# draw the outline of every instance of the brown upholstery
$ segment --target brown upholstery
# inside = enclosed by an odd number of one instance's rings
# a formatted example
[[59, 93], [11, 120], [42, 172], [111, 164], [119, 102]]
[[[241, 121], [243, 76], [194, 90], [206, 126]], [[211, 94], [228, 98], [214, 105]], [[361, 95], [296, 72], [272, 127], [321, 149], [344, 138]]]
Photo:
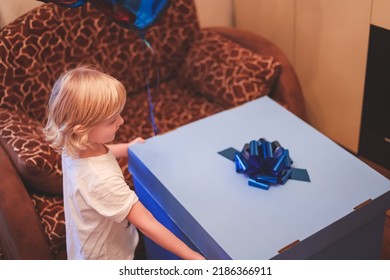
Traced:
[[279, 76], [278, 80], [269, 96], [274, 99], [303, 120], [306, 118], [304, 103], [301, 86], [295, 71], [286, 55], [274, 44], [261, 36], [257, 36], [250, 32], [231, 28], [220, 27], [218, 28], [212, 28], [212, 30], [253, 51], [261, 54], [265, 56], [273, 56], [282, 66], [281, 72]]
[[239, 105], [269, 93], [280, 71], [281, 65], [271, 56], [263, 56], [241, 46], [213, 31], [203, 31], [198, 34], [188, 52], [183, 64], [182, 71], [180, 71], [180, 81], [186, 84], [190, 84], [192, 89], [204, 96], [226, 107], [230, 107]]
[[[65, 258], [65, 230], [62, 191], [62, 177], [60, 156], [48, 146], [43, 137], [41, 130], [45, 122], [45, 110], [49, 94], [54, 82], [64, 70], [72, 68], [80, 64], [89, 64], [121, 80], [128, 91], [128, 99], [123, 114], [125, 122], [118, 132], [116, 142], [126, 142], [138, 136], [146, 138], [154, 136], [149, 116], [145, 74], [150, 82], [155, 114], [156, 123], [161, 133], [267, 94], [298, 116], [304, 118], [303, 100], [300, 86], [294, 71], [285, 55], [270, 42], [256, 35], [231, 28], [217, 28], [199, 29], [194, 2], [190, 0], [175, 0], [161, 20], [147, 31], [146, 37], [154, 51], [149, 50], [136, 32], [119, 27], [88, 4], [75, 9], [70, 9], [51, 4], [46, 4], [31, 11], [0, 30], [0, 203], [0, 247], [4, 258], [15, 259], [36, 259]], [[127, 163], [125, 159], [119, 161], [129, 185], [133, 187], [131, 177], [127, 170]], [[161, 84], [156, 87], [157, 75]]]

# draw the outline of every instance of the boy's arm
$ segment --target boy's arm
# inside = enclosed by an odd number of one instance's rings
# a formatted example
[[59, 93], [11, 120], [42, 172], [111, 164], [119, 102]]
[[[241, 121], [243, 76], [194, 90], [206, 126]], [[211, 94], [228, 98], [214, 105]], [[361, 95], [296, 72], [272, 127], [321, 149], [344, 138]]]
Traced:
[[143, 138], [139, 137], [136, 138], [129, 143], [110, 144], [106, 146], [111, 150], [111, 151], [115, 157], [116, 159], [126, 157], [128, 156], [128, 146], [137, 143], [144, 143], [145, 141]]
[[136, 227], [146, 236], [165, 249], [184, 259], [189, 260], [202, 260], [206, 259], [203, 256], [189, 248], [186, 244], [179, 239], [170, 231], [157, 221], [149, 211], [138, 200], [132, 207], [127, 217], [128, 222], [129, 221]]

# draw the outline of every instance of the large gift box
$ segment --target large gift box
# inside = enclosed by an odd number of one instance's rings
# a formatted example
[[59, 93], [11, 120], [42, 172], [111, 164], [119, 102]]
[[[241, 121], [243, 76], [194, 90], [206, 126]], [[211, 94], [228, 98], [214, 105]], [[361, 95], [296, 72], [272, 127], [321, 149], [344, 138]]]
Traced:
[[[390, 185], [389, 181], [341, 147], [267, 97], [263, 97], [256, 100], [181, 127], [168, 133], [147, 139], [146, 143], [129, 147], [129, 168], [133, 176], [136, 191], [140, 199], [153, 214], [158, 219], [191, 247], [199, 251], [208, 259], [377, 259], [380, 255], [386, 209], [390, 208]], [[248, 175], [236, 172], [234, 162], [221, 155], [221, 151], [232, 148], [240, 151], [244, 144], [260, 138], [276, 141], [289, 150], [293, 168], [306, 169], [311, 181], [289, 179], [283, 184], [275, 184], [266, 189], [248, 185]], [[176, 259], [174, 255], [165, 251], [151, 241], [145, 240], [149, 259]]]

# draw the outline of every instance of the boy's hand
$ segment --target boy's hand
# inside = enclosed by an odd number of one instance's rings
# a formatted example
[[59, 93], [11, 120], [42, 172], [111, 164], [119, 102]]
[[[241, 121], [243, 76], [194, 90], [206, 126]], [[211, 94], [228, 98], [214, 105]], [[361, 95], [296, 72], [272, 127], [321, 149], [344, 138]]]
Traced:
[[205, 257], [200, 254], [196, 252], [194, 252], [194, 257], [191, 259], [196, 260], [206, 260]]
[[144, 143], [145, 141], [142, 137], [138, 137], [136, 138], [129, 143], [129, 145], [133, 145], [137, 143]]
[[125, 143], [113, 144], [107, 145], [117, 159], [125, 157], [129, 156], [128, 155], [128, 146], [133, 145], [137, 143], [144, 143], [145, 141], [143, 138], [139, 137], [137, 137], [129, 143]]

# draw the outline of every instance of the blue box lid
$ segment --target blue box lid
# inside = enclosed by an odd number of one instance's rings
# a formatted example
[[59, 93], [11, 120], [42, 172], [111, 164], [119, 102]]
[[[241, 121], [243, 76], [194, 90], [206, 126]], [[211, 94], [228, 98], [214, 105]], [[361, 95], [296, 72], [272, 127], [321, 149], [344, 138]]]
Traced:
[[[390, 183], [387, 179], [319, 132], [269, 98], [263, 97], [256, 100], [181, 127], [168, 133], [149, 138], [144, 144], [139, 144], [129, 147], [129, 170], [145, 186], [183, 231], [208, 258], [255, 259], [270, 259], [293, 252], [300, 259], [307, 258], [381, 214], [390, 207]], [[284, 147], [289, 149], [294, 167], [307, 169], [311, 182], [288, 180], [285, 185], [274, 186], [266, 190], [248, 186], [248, 179], [245, 175], [236, 173], [234, 164], [217, 153], [231, 146], [240, 151], [244, 144], [262, 137], [270, 141], [277, 140]], [[364, 201], [372, 201], [358, 210], [353, 209]], [[280, 250], [290, 244], [296, 245], [286, 252]]]

